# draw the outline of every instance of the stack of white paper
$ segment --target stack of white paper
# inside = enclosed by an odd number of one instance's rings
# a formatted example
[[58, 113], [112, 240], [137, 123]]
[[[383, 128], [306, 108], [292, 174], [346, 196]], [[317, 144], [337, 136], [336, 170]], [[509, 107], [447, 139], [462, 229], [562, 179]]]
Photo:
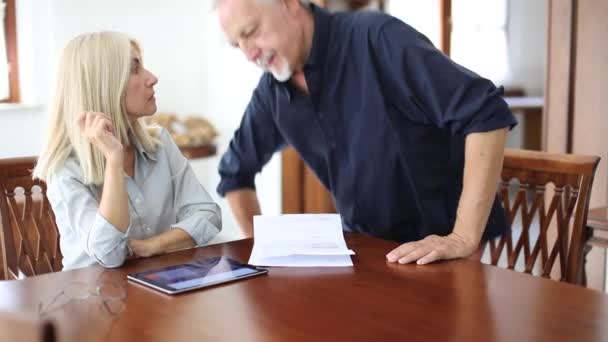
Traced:
[[350, 255], [356, 254], [347, 248], [342, 230], [340, 216], [336, 214], [299, 214], [295, 215], [269, 216], [254, 216], [254, 244], [249, 264], [260, 266], [290, 266], [303, 267], [326, 266], [353, 266]]

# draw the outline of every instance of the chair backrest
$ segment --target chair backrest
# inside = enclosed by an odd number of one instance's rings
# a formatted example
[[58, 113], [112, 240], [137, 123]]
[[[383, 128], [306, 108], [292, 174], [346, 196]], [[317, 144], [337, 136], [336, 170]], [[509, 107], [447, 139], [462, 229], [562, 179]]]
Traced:
[[507, 149], [505, 153], [499, 193], [512, 232], [487, 243], [490, 247], [491, 264], [499, 266], [499, 261], [506, 262], [507, 268], [581, 285], [583, 281], [583, 249], [587, 237], [585, 227], [592, 184], [599, 157], [567, 154], [557, 154], [545, 152]]
[[46, 184], [41, 181], [32, 179], [31, 173], [36, 161], [36, 157], [25, 157], [21, 158], [0, 159], [0, 256], [4, 279], [12, 279], [24, 276], [32, 276], [62, 270], [62, 257], [59, 247], [59, 235], [53, 212], [46, 196]]

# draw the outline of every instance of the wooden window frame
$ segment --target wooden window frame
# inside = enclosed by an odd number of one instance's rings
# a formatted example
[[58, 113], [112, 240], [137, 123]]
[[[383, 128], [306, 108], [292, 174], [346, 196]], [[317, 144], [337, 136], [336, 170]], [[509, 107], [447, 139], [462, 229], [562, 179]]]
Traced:
[[446, 56], [450, 56], [451, 50], [451, 44], [452, 22], [452, 0], [440, 0], [440, 28], [441, 36], [440, 47]]
[[5, 10], [5, 19], [4, 23], [5, 27], [7, 58], [9, 65], [9, 97], [0, 101], [0, 103], [20, 103], [19, 74], [18, 58], [17, 45], [16, 9], [16, 0], [3, 0], [6, 5]]

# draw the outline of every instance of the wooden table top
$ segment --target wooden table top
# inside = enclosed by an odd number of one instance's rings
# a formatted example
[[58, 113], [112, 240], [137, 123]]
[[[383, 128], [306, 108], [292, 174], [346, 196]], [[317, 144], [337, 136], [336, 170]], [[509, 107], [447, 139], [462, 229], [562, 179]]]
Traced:
[[218, 255], [228, 256], [247, 262], [252, 246], [252, 240], [244, 240], [172, 253], [157, 257], [129, 261], [123, 268], [107, 270], [97, 266], [65, 272], [44, 275], [24, 280], [0, 282], [0, 310], [36, 315], [40, 303], [49, 303], [69, 282], [80, 281], [92, 282], [99, 281], [125, 282], [127, 295], [122, 313], [114, 317], [102, 311], [100, 302], [90, 299], [70, 302], [52, 314], [61, 341], [306, 341], [608, 341], [608, 296], [596, 291], [481, 264], [471, 260], [460, 260], [423, 266], [388, 264], [384, 255], [398, 244], [355, 234], [348, 234], [346, 244], [358, 254], [353, 257], [354, 268], [271, 268], [267, 275], [175, 296], [164, 295], [125, 280], [126, 274]]

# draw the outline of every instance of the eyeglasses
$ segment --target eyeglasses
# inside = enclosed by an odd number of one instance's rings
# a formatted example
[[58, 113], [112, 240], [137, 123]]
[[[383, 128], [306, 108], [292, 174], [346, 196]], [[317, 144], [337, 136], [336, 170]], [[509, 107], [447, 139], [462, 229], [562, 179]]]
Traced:
[[101, 282], [96, 285], [91, 285], [84, 282], [69, 282], [67, 286], [52, 299], [48, 305], [44, 305], [41, 301], [38, 306], [38, 313], [41, 318], [46, 317], [52, 313], [61, 309], [68, 304], [74, 301], [85, 301], [91, 298], [99, 298], [105, 311], [112, 316], [116, 316], [123, 312], [125, 308], [124, 300], [126, 297], [126, 287], [124, 283], [110, 282]]

